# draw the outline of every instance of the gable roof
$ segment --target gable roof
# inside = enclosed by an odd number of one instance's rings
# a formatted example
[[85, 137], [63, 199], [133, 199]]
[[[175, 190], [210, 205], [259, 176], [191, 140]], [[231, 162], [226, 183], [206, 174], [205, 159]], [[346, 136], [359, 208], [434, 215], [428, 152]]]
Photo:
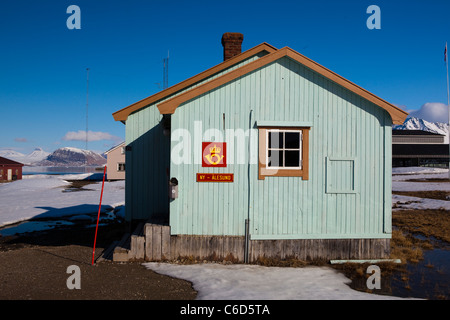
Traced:
[[294, 60], [349, 90], [386, 110], [390, 114], [394, 124], [402, 124], [407, 117], [408, 113], [364, 89], [308, 58], [293, 50], [288, 47], [285, 47], [270, 54], [260, 58], [241, 67], [174, 97], [159, 104], [157, 106], [161, 114], [172, 114], [180, 104], [194, 98], [199, 95], [216, 88], [226, 83], [264, 66], [283, 57], [288, 57]]
[[105, 152], [103, 153], [106, 154], [107, 154], [117, 149], [117, 148], [125, 146], [125, 142], [121, 142], [121, 143], [112, 147], [108, 150]]
[[0, 157], [0, 165], [7, 165], [20, 166], [24, 166], [24, 164], [20, 163], [19, 162], [8, 159], [9, 158]]
[[276, 48], [266, 43], [258, 45], [215, 66], [190, 78], [170, 87], [144, 99], [113, 113], [113, 116], [116, 121], [125, 121], [130, 114], [138, 110], [185, 89], [194, 84], [199, 82], [232, 66], [235, 65], [248, 58], [264, 51], [269, 53], [276, 52]]
[[[294, 60], [334, 82], [349, 90], [384, 109], [390, 114], [393, 124], [402, 124], [407, 117], [408, 113], [357, 85], [328, 69], [288, 47], [277, 50], [273, 47], [265, 43], [259, 45], [200, 74], [163, 91], [138, 102], [113, 114], [116, 120], [124, 121], [129, 114], [169, 96], [230, 66], [235, 64], [256, 53], [256, 48], [262, 49], [262, 45], [271, 53], [227, 73], [184, 92], [158, 104], [157, 106], [161, 114], [173, 114], [179, 105], [198, 96], [266, 65], [283, 57], [288, 57]], [[252, 50], [252, 55], [248, 52]]]

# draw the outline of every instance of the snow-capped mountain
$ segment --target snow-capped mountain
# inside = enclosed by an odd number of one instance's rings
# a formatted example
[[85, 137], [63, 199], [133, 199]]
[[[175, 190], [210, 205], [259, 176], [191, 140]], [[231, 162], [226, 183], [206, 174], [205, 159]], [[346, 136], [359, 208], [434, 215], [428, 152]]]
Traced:
[[445, 143], [449, 143], [449, 128], [448, 124], [444, 123], [436, 122], [432, 123], [422, 119], [414, 117], [406, 119], [403, 125], [397, 125], [393, 126], [393, 129], [400, 130], [419, 130], [431, 132], [440, 134], [446, 136]]
[[92, 151], [69, 147], [64, 147], [56, 150], [52, 153], [48, 155], [45, 159], [33, 164], [39, 166], [86, 166], [84, 165], [93, 166], [100, 166], [106, 164], [106, 159], [99, 154]]
[[0, 150], [0, 156], [8, 159], [20, 162], [26, 155], [13, 150], [9, 150]]
[[38, 147], [39, 148], [35, 148], [33, 152], [26, 156], [27, 160], [31, 163], [34, 163], [40, 161], [44, 159], [50, 154], [49, 152], [45, 152], [43, 149]]
[[27, 155], [21, 153], [13, 150], [0, 150], [0, 156], [25, 164], [29, 165], [42, 160], [46, 158], [49, 154], [50, 153], [46, 152], [41, 148], [35, 148], [33, 152]]

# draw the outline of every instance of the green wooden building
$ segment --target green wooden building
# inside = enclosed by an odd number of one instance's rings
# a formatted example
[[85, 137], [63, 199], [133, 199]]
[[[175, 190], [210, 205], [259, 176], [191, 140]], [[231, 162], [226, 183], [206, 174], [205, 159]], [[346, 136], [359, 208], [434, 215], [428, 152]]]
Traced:
[[252, 262], [264, 257], [310, 259], [367, 259], [388, 257], [391, 234], [391, 125], [404, 123], [405, 112], [288, 47], [277, 49], [266, 42], [241, 53], [242, 34], [226, 33], [222, 38], [224, 61], [210, 69], [114, 113], [114, 119], [126, 124], [126, 216], [128, 221], [149, 221], [148, 230], [161, 230], [145, 239], [148, 246], [158, 246], [159, 258], [147, 258], [151, 260], [188, 256]]

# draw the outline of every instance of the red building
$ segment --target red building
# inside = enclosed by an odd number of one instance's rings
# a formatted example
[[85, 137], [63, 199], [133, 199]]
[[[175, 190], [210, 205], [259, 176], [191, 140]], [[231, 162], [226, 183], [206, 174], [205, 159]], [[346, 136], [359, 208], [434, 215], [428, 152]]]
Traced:
[[22, 179], [22, 170], [23, 164], [6, 158], [0, 157], [0, 181], [10, 181]]

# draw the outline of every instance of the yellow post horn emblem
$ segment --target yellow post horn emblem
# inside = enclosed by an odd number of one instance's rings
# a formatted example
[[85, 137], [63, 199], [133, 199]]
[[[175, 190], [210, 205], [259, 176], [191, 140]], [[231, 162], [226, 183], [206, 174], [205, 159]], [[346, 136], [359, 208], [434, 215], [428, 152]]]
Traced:
[[[214, 147], [210, 148], [210, 154], [208, 154], [204, 156], [210, 164], [215, 165], [219, 164], [224, 157], [224, 155], [220, 155], [221, 149], [221, 148], [214, 145]], [[215, 157], [215, 161], [213, 160]]]

